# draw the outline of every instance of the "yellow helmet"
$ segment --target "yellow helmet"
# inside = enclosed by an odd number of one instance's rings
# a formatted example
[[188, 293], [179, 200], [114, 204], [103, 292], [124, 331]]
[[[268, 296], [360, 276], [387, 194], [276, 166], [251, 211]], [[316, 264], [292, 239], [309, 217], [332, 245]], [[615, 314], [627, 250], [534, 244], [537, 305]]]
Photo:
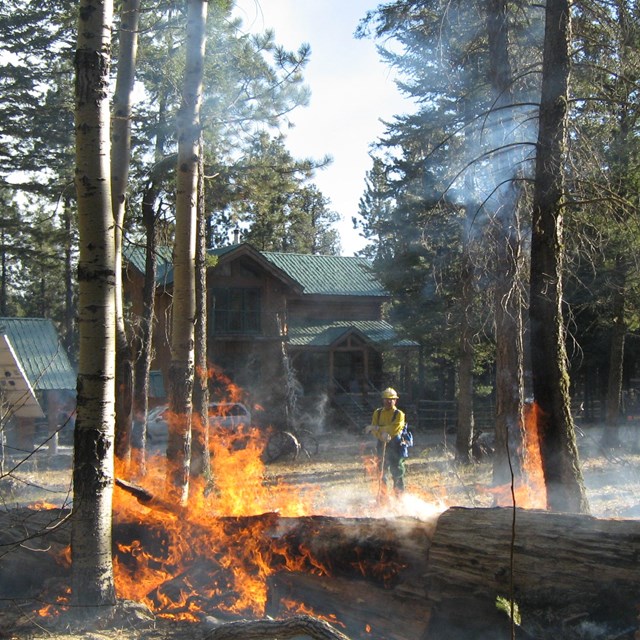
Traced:
[[393, 388], [389, 387], [382, 391], [381, 397], [384, 399], [398, 399], [398, 396], [399, 397], [397, 393]]

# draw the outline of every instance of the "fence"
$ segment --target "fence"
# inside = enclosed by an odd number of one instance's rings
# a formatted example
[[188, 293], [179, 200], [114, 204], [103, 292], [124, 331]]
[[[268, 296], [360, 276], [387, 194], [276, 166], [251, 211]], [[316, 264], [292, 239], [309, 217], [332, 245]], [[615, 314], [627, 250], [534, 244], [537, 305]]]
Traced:
[[[455, 429], [457, 422], [457, 401], [438, 400], [434, 401], [426, 400], [419, 400], [416, 407], [418, 428], [422, 430], [445, 430], [451, 428]], [[475, 399], [474, 404], [474, 421], [476, 429], [485, 430], [493, 430], [495, 422], [495, 407], [492, 399]]]

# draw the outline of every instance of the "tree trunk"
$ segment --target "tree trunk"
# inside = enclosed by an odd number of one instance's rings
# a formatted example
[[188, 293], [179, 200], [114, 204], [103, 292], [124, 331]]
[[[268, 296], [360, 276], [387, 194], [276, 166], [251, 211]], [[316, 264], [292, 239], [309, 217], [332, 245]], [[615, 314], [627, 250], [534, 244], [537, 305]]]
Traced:
[[[475, 217], [478, 210], [478, 204], [473, 196], [476, 192], [474, 188], [474, 167], [470, 164], [465, 174], [465, 186], [469, 200], [465, 205], [465, 220], [462, 232], [462, 258], [460, 294], [461, 319], [458, 372], [456, 448], [455, 453], [456, 461], [464, 464], [472, 462], [472, 445], [474, 437], [473, 370], [475, 355], [472, 326], [474, 295], [474, 283], [475, 269], [472, 256], [472, 249]], [[477, 135], [469, 128], [465, 128], [465, 144], [472, 150], [475, 146]], [[473, 117], [469, 100], [464, 99], [463, 104], [465, 119], [469, 122]]]
[[113, 218], [115, 227], [116, 319], [116, 428], [115, 454], [119, 459], [126, 459], [130, 456], [132, 420], [133, 373], [132, 350], [126, 333], [123, 304], [122, 269], [122, 242], [130, 161], [131, 135], [131, 101], [134, 83], [137, 52], [138, 26], [140, 9], [140, 0], [124, 0], [120, 10], [119, 50], [117, 74], [113, 105], [111, 160], [111, 182]]
[[191, 444], [192, 393], [194, 376], [195, 273], [195, 253], [197, 206], [197, 183], [200, 130], [199, 114], [201, 102], [207, 8], [207, 2], [203, 0], [187, 0], [187, 56], [184, 79], [182, 103], [178, 117], [178, 149], [176, 203], [176, 226], [174, 256], [174, 292], [172, 318], [171, 357], [169, 387], [169, 403], [172, 415], [169, 426], [167, 456], [174, 469], [171, 482], [180, 502], [184, 504], [188, 499]]
[[66, 196], [64, 204], [63, 215], [65, 238], [64, 261], [65, 303], [64, 304], [64, 336], [63, 343], [74, 365], [77, 359], [76, 352], [74, 347], [77, 343], [76, 337], [74, 295], [73, 280], [73, 249], [74, 241], [72, 229], [72, 216], [73, 214], [71, 200], [70, 196]]
[[473, 276], [474, 270], [470, 255], [470, 242], [468, 237], [465, 242], [463, 262], [461, 306], [462, 320], [460, 335], [460, 352], [458, 366], [458, 390], [457, 403], [458, 407], [455, 457], [457, 461], [464, 464], [472, 462], [472, 445], [474, 430], [473, 395], [473, 376], [474, 350], [472, 340], [472, 332], [470, 319], [473, 305]]
[[627, 328], [625, 318], [625, 279], [626, 281], [624, 258], [618, 256], [616, 259], [612, 310], [613, 322], [609, 352], [609, 367], [605, 408], [605, 428], [603, 432], [602, 441], [603, 447], [612, 448], [619, 446], [618, 429], [620, 422], [623, 368], [624, 353]]
[[155, 204], [158, 191], [154, 177], [144, 191], [142, 203], [142, 221], [146, 232], [145, 261], [145, 272], [143, 290], [143, 313], [140, 322], [134, 380], [134, 391], [133, 402], [134, 420], [132, 428], [132, 466], [135, 473], [143, 476], [146, 472], [146, 452], [149, 382], [153, 351], [153, 332], [155, 321], [155, 296], [157, 267], [156, 256], [157, 245], [156, 241]]
[[132, 453], [134, 457], [133, 466], [136, 473], [142, 475], [146, 474], [146, 444], [150, 373], [153, 356], [153, 339], [155, 323], [155, 302], [157, 263], [157, 222], [156, 205], [161, 181], [170, 168], [176, 165], [173, 157], [163, 157], [162, 152], [166, 142], [164, 133], [167, 129], [164, 117], [166, 106], [166, 95], [160, 95], [158, 103], [159, 126], [155, 144], [155, 164], [142, 198], [142, 223], [145, 229], [145, 269], [143, 289], [143, 313], [138, 341], [134, 380], [134, 422], [132, 428]]
[[[211, 468], [209, 448], [208, 408], [209, 402], [207, 337], [208, 339], [207, 292], [206, 280], [207, 268], [207, 247], [206, 243], [207, 229], [205, 205], [204, 158], [201, 152], [198, 168], [197, 242], [196, 249], [196, 314], [195, 337], [195, 358], [196, 362], [193, 399], [194, 407], [194, 416], [192, 421], [193, 449], [191, 464], [192, 475], [201, 475], [210, 480], [211, 476]], [[203, 140], [201, 135], [199, 148], [203, 149]]]
[[[511, 184], [499, 188], [497, 194], [485, 204], [489, 209], [498, 195], [501, 200], [497, 209], [492, 212], [492, 234], [496, 255], [494, 302], [496, 354], [496, 400], [495, 451], [493, 469], [493, 481], [497, 486], [508, 482], [521, 468], [518, 452], [521, 448], [523, 440], [523, 408], [524, 392], [522, 307], [519, 280], [521, 264], [520, 222], [518, 216], [519, 190]], [[487, 29], [489, 49], [489, 77], [495, 98], [495, 113], [489, 117], [495, 122], [499, 143], [505, 145], [512, 141], [511, 120], [508, 116], [512, 98], [512, 75], [508, 47], [508, 21], [506, 0], [487, 0]], [[513, 170], [511, 166], [503, 167], [498, 158], [494, 174], [496, 182], [503, 179], [504, 169]], [[506, 161], [515, 166], [510, 152]]]
[[541, 97], [532, 219], [530, 298], [531, 350], [534, 399], [538, 406], [538, 429], [548, 508], [555, 511], [586, 512], [588, 508], [584, 484], [579, 464], [573, 421], [570, 410], [569, 380], [562, 309], [562, 279], [563, 265], [562, 212], [564, 191], [563, 162], [566, 151], [566, 126], [569, 73], [570, 69], [569, 50], [571, 20], [569, 0], [551, 0], [547, 3], [544, 41]]
[[5, 229], [0, 227], [0, 242], [2, 249], [0, 255], [0, 312], [4, 318], [7, 314], [7, 280], [8, 276], [7, 263], [7, 256], [4, 248], [7, 244], [5, 237]]
[[75, 120], [76, 140], [76, 183], [80, 246], [78, 271], [79, 293], [79, 360], [77, 386], [77, 416], [74, 437], [74, 513], [72, 531], [72, 596], [76, 605], [85, 607], [88, 615], [115, 605], [111, 537], [112, 493], [113, 489], [115, 310], [114, 238], [110, 188], [109, 147], [109, 113], [108, 90], [113, 12], [111, 0], [82, 0], [79, 7], [78, 38], [75, 62], [76, 68]]

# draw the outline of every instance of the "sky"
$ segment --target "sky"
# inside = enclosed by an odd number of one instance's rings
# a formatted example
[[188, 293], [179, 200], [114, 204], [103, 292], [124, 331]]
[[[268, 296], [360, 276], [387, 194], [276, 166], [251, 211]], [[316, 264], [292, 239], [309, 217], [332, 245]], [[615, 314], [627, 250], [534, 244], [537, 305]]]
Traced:
[[342, 255], [352, 255], [366, 243], [352, 227], [351, 218], [357, 214], [359, 201], [365, 189], [366, 172], [371, 169], [370, 146], [385, 130], [381, 119], [391, 120], [392, 116], [410, 111], [410, 105], [401, 95], [395, 85], [392, 71], [382, 63], [372, 39], [354, 39], [354, 33], [360, 20], [381, 2], [374, 0], [236, 0], [235, 14], [241, 18], [247, 31], [260, 32], [269, 28], [274, 30], [276, 42], [296, 51], [303, 42], [311, 46], [311, 57], [304, 74], [305, 82], [311, 92], [309, 107], [296, 109], [291, 118], [295, 127], [287, 133], [288, 148], [295, 158], [311, 157], [318, 159], [330, 154], [334, 161], [329, 167], [317, 172], [313, 181], [330, 201], [330, 208], [340, 214], [341, 220], [337, 226], [341, 239]]

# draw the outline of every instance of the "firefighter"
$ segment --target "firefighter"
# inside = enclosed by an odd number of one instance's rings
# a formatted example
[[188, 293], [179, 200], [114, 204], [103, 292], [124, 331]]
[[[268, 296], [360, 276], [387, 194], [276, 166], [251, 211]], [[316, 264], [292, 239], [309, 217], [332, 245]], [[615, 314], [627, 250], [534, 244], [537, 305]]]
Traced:
[[396, 494], [400, 494], [404, 489], [405, 466], [402, 441], [402, 435], [405, 425], [405, 413], [397, 408], [398, 394], [393, 388], [386, 388], [381, 395], [383, 407], [376, 409], [373, 414], [371, 423], [365, 431], [374, 435], [377, 439], [377, 450], [378, 466], [381, 480], [387, 476], [391, 476]]

